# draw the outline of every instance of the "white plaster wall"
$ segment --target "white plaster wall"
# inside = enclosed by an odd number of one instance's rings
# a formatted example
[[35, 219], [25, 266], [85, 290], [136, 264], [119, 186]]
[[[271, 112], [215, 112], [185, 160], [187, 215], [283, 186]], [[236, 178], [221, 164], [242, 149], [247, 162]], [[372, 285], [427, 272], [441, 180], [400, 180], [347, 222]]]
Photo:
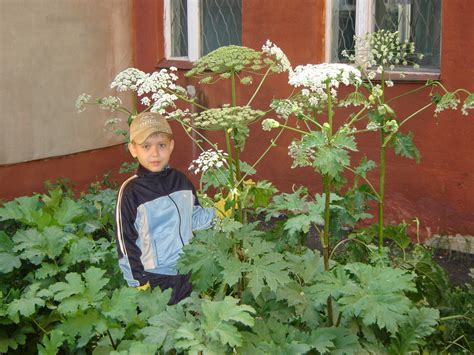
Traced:
[[117, 144], [123, 140], [104, 128], [106, 118], [119, 117], [116, 113], [105, 112], [93, 106], [79, 115], [76, 110], [75, 102], [78, 95], [85, 92], [94, 96], [115, 95], [109, 86], [116, 73], [133, 65], [132, 20], [132, 0], [0, 0], [0, 164], [9, 164], [68, 154]]

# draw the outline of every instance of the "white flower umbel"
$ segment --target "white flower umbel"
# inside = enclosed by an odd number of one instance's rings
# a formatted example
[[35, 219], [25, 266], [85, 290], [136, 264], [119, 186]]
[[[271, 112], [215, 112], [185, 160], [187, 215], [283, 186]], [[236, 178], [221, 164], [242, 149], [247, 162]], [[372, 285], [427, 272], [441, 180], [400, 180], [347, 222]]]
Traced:
[[122, 102], [120, 98], [113, 96], [109, 96], [107, 97], [103, 97], [97, 100], [97, 104], [98, 103], [100, 108], [104, 110], [109, 110], [113, 112], [119, 108], [122, 104]]
[[284, 52], [282, 50], [269, 40], [267, 40], [265, 44], [262, 47], [262, 51], [270, 56], [274, 57], [278, 64], [277, 71], [278, 72], [284, 72], [286, 71], [291, 72], [292, 70], [291, 64]]
[[346, 86], [353, 85], [357, 87], [362, 84], [361, 73], [358, 69], [346, 64], [332, 64], [325, 63], [316, 65], [312, 64], [297, 66], [294, 71], [289, 74], [289, 84], [295, 87], [303, 87], [302, 95], [309, 98], [310, 104], [315, 107], [327, 101], [327, 88], [329, 87], [331, 95], [335, 98], [337, 94], [336, 90], [341, 83]]
[[92, 96], [84, 93], [84, 94], [79, 95], [76, 101], [76, 102], [75, 106], [79, 113], [84, 111], [86, 109], [86, 105], [89, 103], [92, 98]]
[[151, 100], [142, 99], [142, 103], [151, 107], [150, 111], [162, 114], [164, 113], [166, 108], [170, 107], [174, 107], [174, 102], [179, 98], [173, 93], [179, 91], [183, 91], [184, 89], [175, 84], [178, 79], [178, 76], [172, 72], [177, 70], [172, 67], [169, 72], [167, 69], [161, 69], [160, 71], [146, 74], [138, 84], [137, 94], [140, 95], [151, 94]]
[[227, 164], [226, 158], [228, 154], [220, 150], [216, 150], [211, 149], [202, 152], [197, 159], [193, 160], [191, 164], [188, 169], [196, 174], [200, 173], [204, 174], [210, 169], [217, 169]]
[[391, 32], [383, 29], [375, 32], [369, 33], [362, 37], [355, 36], [355, 54], [349, 54], [348, 51], [343, 51], [342, 55], [348, 58], [350, 62], [353, 62], [361, 66], [365, 69], [372, 68], [379, 74], [386, 68], [392, 70], [397, 66], [411, 64], [415, 69], [420, 66], [413, 61], [416, 59], [422, 59], [424, 55], [415, 53], [415, 46], [413, 42], [400, 40], [400, 35], [398, 31]]
[[262, 121], [262, 129], [266, 131], [270, 131], [274, 128], [278, 128], [280, 125], [281, 124], [277, 121], [273, 119], [266, 119]]
[[326, 83], [332, 88], [338, 88], [340, 83], [341, 83], [347, 86], [352, 85], [358, 86], [362, 83], [361, 74], [359, 70], [349, 65], [335, 63], [333, 64], [324, 63], [320, 64], [310, 64], [298, 66], [295, 68], [294, 72], [289, 74], [289, 84], [296, 87], [302, 86], [316, 93], [320, 89], [326, 89]]
[[[285, 119], [289, 117], [289, 116], [293, 114], [298, 115], [298, 114], [303, 112], [303, 103], [292, 100], [285, 99], [281, 100], [273, 100], [270, 106], [273, 110], [274, 109], [279, 118], [283, 118]], [[303, 91], [305, 90], [304, 88]]]
[[146, 97], [141, 98], [140, 103], [141, 101], [142, 105], [146, 106], [150, 106], [151, 105], [151, 101], [150, 98], [145, 96]]
[[138, 87], [145, 77], [146, 75], [144, 72], [135, 68], [127, 68], [119, 73], [112, 82], [110, 86], [113, 90], [115, 87], [118, 92], [122, 92], [130, 90], [133, 91], [137, 91]]
[[152, 96], [153, 104], [150, 110], [152, 112], [157, 112], [161, 114], [163, 114], [164, 113], [166, 108], [169, 107], [173, 107], [175, 106], [174, 102], [179, 98], [176, 95], [167, 93], [163, 90], [159, 90], [158, 92], [153, 94]]
[[434, 111], [434, 116], [436, 117], [441, 112], [448, 109], [456, 110], [457, 109], [460, 102], [460, 100], [456, 93], [452, 92], [446, 92], [436, 104], [436, 107]]
[[168, 89], [171, 90], [176, 90], [176, 81], [178, 80], [178, 76], [171, 72], [166, 69], [162, 69], [158, 72], [154, 72], [150, 74], [145, 74], [142, 81], [140, 83], [136, 94], [141, 95], [151, 93], [156, 93], [160, 90]]

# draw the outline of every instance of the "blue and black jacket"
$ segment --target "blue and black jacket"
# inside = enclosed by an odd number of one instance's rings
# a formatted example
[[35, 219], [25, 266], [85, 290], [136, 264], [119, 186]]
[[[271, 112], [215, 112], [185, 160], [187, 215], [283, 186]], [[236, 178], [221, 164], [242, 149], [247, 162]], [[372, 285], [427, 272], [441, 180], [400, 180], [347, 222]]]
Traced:
[[196, 196], [193, 185], [183, 173], [169, 167], [160, 172], [151, 172], [140, 165], [136, 174], [124, 182], [119, 191], [116, 208], [116, 236], [120, 267], [129, 286], [138, 286], [146, 284], [149, 280], [147, 273], [166, 275], [177, 275], [177, 262], [182, 251], [182, 247], [188, 243], [193, 236], [192, 231], [210, 228], [215, 214], [214, 209], [201, 207]]

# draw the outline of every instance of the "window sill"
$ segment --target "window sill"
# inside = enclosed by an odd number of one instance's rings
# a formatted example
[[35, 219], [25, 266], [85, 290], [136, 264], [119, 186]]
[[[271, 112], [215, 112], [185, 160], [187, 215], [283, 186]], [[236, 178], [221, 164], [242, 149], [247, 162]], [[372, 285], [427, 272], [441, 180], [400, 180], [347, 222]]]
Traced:
[[[390, 80], [396, 82], [424, 82], [428, 80], [440, 80], [440, 70], [431, 70], [427, 69], [425, 70], [421, 69], [419, 70], [411, 70], [413, 71], [407, 70], [394, 70], [385, 72], [385, 79]], [[374, 80], [380, 80], [381, 75], [377, 72]]]
[[156, 65], [156, 68], [159, 69], [169, 68], [173, 66], [177, 68], [177, 69], [188, 70], [192, 69], [193, 63], [190, 61], [186, 59], [182, 60], [170, 59], [163, 58], [165, 59], [161, 59]]

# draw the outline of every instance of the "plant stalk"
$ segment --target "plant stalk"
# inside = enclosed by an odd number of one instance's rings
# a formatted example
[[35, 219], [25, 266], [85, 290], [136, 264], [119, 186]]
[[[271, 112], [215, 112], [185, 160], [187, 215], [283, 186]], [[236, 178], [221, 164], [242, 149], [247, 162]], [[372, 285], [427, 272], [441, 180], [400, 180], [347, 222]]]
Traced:
[[379, 190], [378, 197], [379, 195], [378, 208], [378, 243], [379, 253], [383, 252], [382, 251], [384, 236], [384, 206], [385, 184], [385, 170], [386, 148], [383, 144], [385, 139], [385, 133], [381, 130], [380, 134], [381, 144], [380, 159], [379, 182]]
[[[330, 253], [329, 238], [330, 214], [330, 206], [331, 184], [331, 177], [327, 174], [323, 176], [323, 181], [325, 197], [324, 222], [324, 229], [322, 241], [323, 246], [323, 250], [324, 266], [326, 272], [329, 272], [330, 267], [329, 260]], [[326, 85], [326, 89], [328, 97], [328, 119], [329, 129], [327, 133], [328, 137], [328, 144], [331, 144], [332, 133], [333, 129], [333, 109], [332, 96], [330, 90], [330, 86], [328, 82]], [[332, 297], [328, 297], [327, 302], [327, 306], [328, 326], [333, 326], [334, 323], [333, 316]]]
[[[378, 247], [379, 253], [382, 253], [383, 242], [384, 238], [384, 207], [385, 185], [385, 169], [386, 153], [385, 134], [383, 128], [380, 131], [380, 159], [379, 182], [379, 190], [378, 213]], [[381, 81], [382, 93], [380, 101], [383, 106], [384, 103], [384, 95], [385, 83], [384, 76], [385, 72], [383, 70], [381, 76]], [[385, 123], [386, 117], [384, 117], [382, 122]], [[382, 128], [385, 125], [383, 123]]]

